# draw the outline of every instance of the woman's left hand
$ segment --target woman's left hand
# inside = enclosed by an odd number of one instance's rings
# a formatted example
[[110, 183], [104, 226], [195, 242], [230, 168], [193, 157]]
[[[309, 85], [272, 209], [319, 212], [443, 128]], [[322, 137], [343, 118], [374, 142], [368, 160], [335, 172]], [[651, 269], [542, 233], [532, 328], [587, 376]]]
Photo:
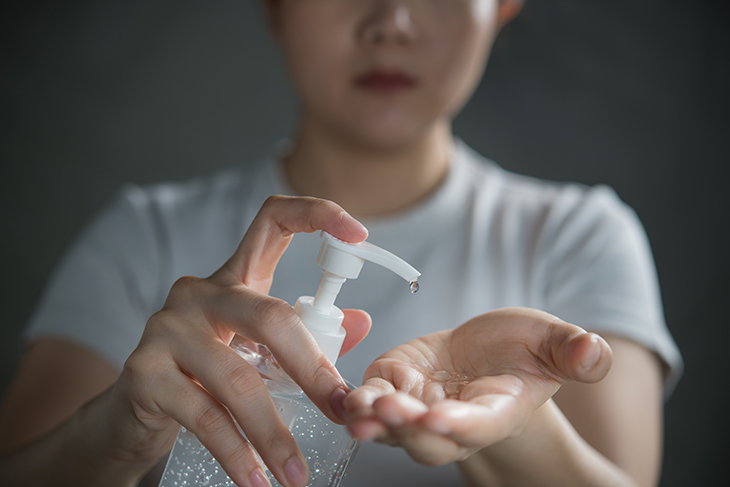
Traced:
[[373, 362], [366, 370], [362, 386], [345, 397], [348, 428], [360, 440], [375, 440], [403, 448], [418, 462], [429, 465], [439, 465], [464, 459], [488, 445], [519, 435], [535, 410], [548, 400], [565, 382], [576, 381], [591, 383], [599, 381], [606, 375], [612, 364], [612, 350], [601, 337], [540, 311], [523, 308], [506, 308], [480, 315], [457, 328], [427, 335], [390, 350]]

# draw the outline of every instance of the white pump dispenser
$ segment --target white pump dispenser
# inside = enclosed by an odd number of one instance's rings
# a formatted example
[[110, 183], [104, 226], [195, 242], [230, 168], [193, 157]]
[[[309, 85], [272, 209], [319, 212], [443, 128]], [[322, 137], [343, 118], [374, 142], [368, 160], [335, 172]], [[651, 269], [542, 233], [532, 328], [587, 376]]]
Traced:
[[345, 335], [345, 330], [341, 325], [344, 318], [343, 312], [333, 304], [342, 286], [347, 279], [356, 279], [366, 260], [382, 266], [397, 274], [410, 283], [412, 292], [418, 289], [417, 282], [420, 272], [394, 254], [367, 242], [351, 244], [338, 239], [322, 230], [321, 235], [323, 242], [317, 260], [318, 265], [323, 268], [323, 275], [315, 297], [305, 296], [298, 298], [294, 308], [299, 317], [311, 333], [326, 356], [334, 364], [338, 357]]

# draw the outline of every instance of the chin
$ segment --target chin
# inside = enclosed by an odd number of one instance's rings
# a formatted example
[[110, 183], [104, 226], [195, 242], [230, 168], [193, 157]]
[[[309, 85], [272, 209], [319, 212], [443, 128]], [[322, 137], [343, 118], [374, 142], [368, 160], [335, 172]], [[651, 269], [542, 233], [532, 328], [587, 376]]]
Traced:
[[391, 133], [378, 133], [356, 134], [351, 134], [348, 138], [351, 143], [358, 146], [363, 150], [375, 152], [383, 152], [394, 151], [404, 149], [416, 143], [421, 139], [420, 134], [406, 133]]
[[365, 150], [374, 151], [389, 151], [402, 149], [419, 142], [423, 137], [427, 136], [434, 123], [403, 123], [359, 123], [352, 126], [339, 126], [339, 133], [350, 143], [358, 146]]

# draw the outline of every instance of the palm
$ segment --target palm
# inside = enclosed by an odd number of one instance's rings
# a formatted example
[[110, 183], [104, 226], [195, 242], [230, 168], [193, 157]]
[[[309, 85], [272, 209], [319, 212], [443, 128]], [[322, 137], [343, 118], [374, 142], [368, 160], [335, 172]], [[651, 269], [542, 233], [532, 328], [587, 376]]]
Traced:
[[[354, 434], [362, 438], [377, 437], [384, 441], [406, 447], [413, 456], [426, 463], [443, 463], [440, 459], [432, 462], [432, 450], [423, 455], [424, 444], [430, 449], [423, 435], [441, 436], [441, 440], [431, 439], [442, 450], [448, 450], [447, 460], [460, 459], [487, 445], [518, 434], [533, 412], [556, 392], [562, 383], [572, 380], [591, 382], [602, 379], [610, 366], [610, 350], [601, 339], [598, 350], [604, 359], [586, 371], [580, 365], [592, 350], [598, 339], [575, 326], [563, 322], [545, 313], [524, 309], [507, 309], [485, 314], [470, 321], [458, 328], [427, 335], [390, 350], [375, 361], [365, 373], [364, 387], [354, 392], [348, 402], [348, 409], [353, 413], [349, 425]], [[407, 446], [415, 431], [420, 439], [411, 450]]]

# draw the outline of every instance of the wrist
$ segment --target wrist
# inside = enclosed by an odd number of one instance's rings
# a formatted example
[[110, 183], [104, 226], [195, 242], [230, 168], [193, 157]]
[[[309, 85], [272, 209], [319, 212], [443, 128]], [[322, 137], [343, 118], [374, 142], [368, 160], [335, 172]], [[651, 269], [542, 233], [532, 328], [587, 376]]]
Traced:
[[148, 469], [152, 466], [151, 462], [124, 461], [110, 455], [109, 442], [104, 437], [104, 428], [100, 426], [103, 422], [103, 397], [99, 396], [88, 403], [67, 420], [55, 429], [22, 448], [0, 458], [0, 471], [8, 485], [29, 486], [43, 485], [48, 486], [62, 485], [89, 486], [103, 485], [112, 487], [136, 485]]
[[493, 485], [500, 486], [523, 485], [552, 485], [564, 487], [609, 486], [634, 486], [635, 484], [627, 475], [583, 440], [557, 406], [551, 399], [535, 411], [521, 433], [516, 437], [504, 440], [484, 448], [465, 461], [460, 463], [460, 468], [471, 485]]
[[69, 465], [75, 466], [72, 472], [68, 472], [69, 478], [77, 479], [76, 485], [134, 486], [154, 464], [154, 460], [131, 458], [120, 450], [120, 442], [111, 425], [115, 414], [109, 407], [110, 390], [108, 390], [82, 407], [69, 421], [64, 428], [64, 444], [77, 446], [69, 451]]

